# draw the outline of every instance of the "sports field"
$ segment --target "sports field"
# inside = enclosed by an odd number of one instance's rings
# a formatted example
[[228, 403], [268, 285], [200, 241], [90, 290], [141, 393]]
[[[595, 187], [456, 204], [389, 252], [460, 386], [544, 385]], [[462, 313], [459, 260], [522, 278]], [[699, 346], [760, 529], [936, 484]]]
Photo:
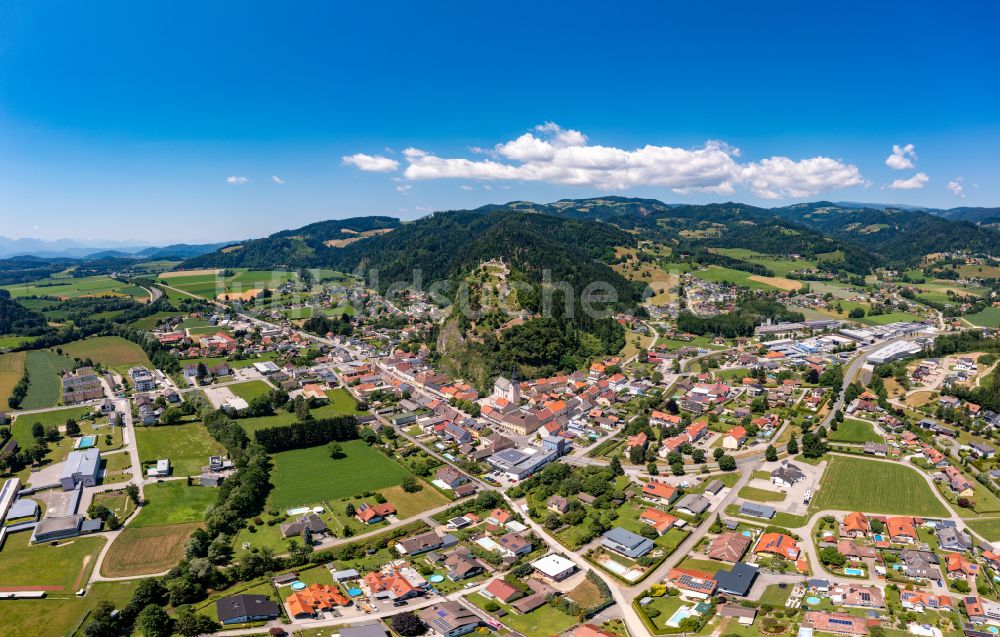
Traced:
[[326, 500], [333, 500], [397, 485], [409, 474], [405, 468], [359, 440], [342, 442], [344, 457], [331, 460], [325, 446], [281, 452], [273, 454], [274, 466], [271, 472], [271, 482], [274, 487], [269, 498], [269, 504], [275, 508], [282, 509], [316, 504]]
[[75, 298], [93, 296], [132, 296], [138, 299], [148, 299], [147, 293], [142, 289], [110, 278], [106, 276], [91, 276], [76, 278], [67, 277], [61, 278], [49, 278], [22, 284], [3, 286], [3, 289], [10, 291], [12, 297], [35, 296], [51, 296], [63, 298]]
[[201, 475], [201, 467], [207, 465], [209, 456], [225, 454], [223, 447], [209, 435], [204, 425], [199, 423], [168, 426], [150, 427], [136, 426], [136, 436], [141, 462], [145, 465], [155, 463], [157, 459], [165, 458], [170, 460], [173, 476]]
[[219, 489], [196, 486], [188, 486], [184, 480], [176, 480], [147, 485], [144, 490], [144, 496], [147, 502], [141, 509], [135, 520], [129, 526], [133, 528], [180, 524], [203, 521], [206, 516], [206, 510], [217, 502]]
[[71, 635], [81, 624], [87, 615], [102, 601], [108, 601], [118, 608], [123, 608], [130, 599], [138, 584], [138, 580], [111, 582], [94, 582], [84, 597], [76, 597], [74, 593], [65, 592], [48, 594], [44, 599], [25, 599], [4, 606], [4, 620], [0, 625], [0, 637], [21, 637], [25, 635]]
[[53, 591], [75, 591], [85, 583], [99, 551], [105, 543], [104, 537], [78, 537], [55, 546], [47, 544], [35, 545], [29, 544], [31, 532], [22, 532], [8, 535], [0, 552], [0, 586], [49, 587]]
[[876, 434], [872, 424], [864, 421], [852, 419], [845, 419], [844, 422], [840, 423], [836, 431], [830, 430], [828, 433], [828, 440], [835, 442], [855, 443], [876, 442], [883, 442], [883, 438]]
[[153, 367], [144, 351], [136, 344], [117, 336], [99, 336], [82, 340], [74, 341], [63, 346], [63, 350], [66, 355], [76, 358], [87, 359], [124, 373], [131, 367], [141, 365], [149, 368]]
[[165, 571], [176, 565], [183, 556], [185, 543], [190, 535], [201, 523], [194, 523], [154, 526], [133, 528], [131, 525], [121, 532], [110, 547], [102, 564], [101, 574], [107, 577], [121, 577], [153, 574]]
[[229, 385], [228, 389], [235, 395], [249, 402], [255, 398], [268, 394], [273, 389], [263, 381], [259, 380], [253, 380], [251, 381]]
[[25, 351], [0, 355], [0, 410], [6, 410], [8, 406], [8, 400], [14, 387], [22, 378], [26, 355]]
[[938, 500], [918, 470], [894, 462], [870, 460], [833, 455], [830, 460], [821, 482], [821, 486], [813, 500], [813, 510], [832, 510], [859, 511], [869, 513], [902, 514], [921, 516], [945, 516], [949, 513]]
[[61, 398], [61, 380], [60, 375], [63, 370], [72, 369], [74, 362], [69, 358], [48, 350], [34, 350], [27, 353], [26, 365], [30, 375], [29, 390], [21, 406], [24, 410], [45, 408], [57, 405]]

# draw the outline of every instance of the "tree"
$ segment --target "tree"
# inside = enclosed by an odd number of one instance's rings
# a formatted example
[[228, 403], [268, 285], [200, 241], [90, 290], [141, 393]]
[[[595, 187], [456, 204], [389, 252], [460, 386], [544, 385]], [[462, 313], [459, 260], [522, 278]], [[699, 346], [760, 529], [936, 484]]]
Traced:
[[624, 470], [620, 461], [618, 457], [614, 456], [610, 462], [609, 467], [614, 476], [621, 476], [625, 474]]
[[847, 558], [835, 548], [831, 547], [820, 549], [819, 556], [822, 563], [839, 567], [843, 566], [846, 562]]
[[776, 461], [778, 457], [776, 448], [772, 445], [768, 445], [765, 450], [765, 457], [767, 461], [772, 462]]
[[727, 471], [732, 471], [736, 470], [737, 466], [736, 462], [734, 457], [729, 455], [723, 455], [719, 458], [718, 462], [720, 470]]
[[197, 614], [189, 610], [185, 612], [179, 613], [175, 621], [175, 631], [184, 637], [195, 637], [216, 632], [222, 627], [210, 618], [204, 615]]
[[68, 419], [66, 422], [65, 429], [66, 435], [71, 437], [80, 435], [81, 431], [80, 427], [76, 420], [72, 419]]
[[331, 459], [339, 459], [345, 456], [342, 445], [337, 442], [330, 442], [327, 446], [327, 451]]
[[136, 618], [135, 625], [139, 632], [145, 637], [170, 637], [173, 633], [173, 621], [163, 608], [150, 604], [143, 609]]
[[807, 458], [819, 458], [828, 451], [828, 446], [819, 434], [807, 433], [803, 435], [802, 448], [802, 455]]
[[32, 425], [31, 430], [32, 437], [37, 439], [44, 438], [45, 434], [45, 430], [43, 425], [39, 422], [37, 422]]
[[659, 475], [659, 471], [656, 462], [649, 462], [647, 466], [647, 470], [650, 476], [655, 476]]
[[725, 450], [720, 447], [716, 448], [713, 452], [713, 458], [717, 461], [725, 454]]
[[356, 510], [355, 506], [351, 503], [347, 503], [345, 507], [345, 515], [349, 517], [349, 518], [353, 518], [356, 514]]
[[865, 317], [865, 310], [860, 307], [856, 307], [849, 312], [848, 317], [853, 319], [857, 319]]
[[138, 485], [131, 483], [126, 486], [124, 490], [126, 495], [132, 501], [134, 505], [139, 506], [141, 503], [141, 496]]
[[411, 612], [406, 612], [394, 616], [390, 619], [390, 623], [394, 631], [403, 637], [414, 637], [418, 635], [422, 635], [427, 629], [426, 625], [416, 615]]
[[401, 483], [401, 486], [404, 492], [410, 493], [414, 493], [420, 491], [422, 487], [413, 476], [406, 476]]
[[705, 452], [701, 449], [694, 449], [691, 454], [692, 460], [697, 464], [704, 464], [706, 461]]
[[799, 449], [798, 442], [794, 435], [789, 440], [787, 444], [787, 450], [790, 455], [794, 455], [798, 453]]
[[683, 462], [675, 462], [671, 464], [671, 470], [675, 476], [681, 476], [685, 474], [685, 468]]

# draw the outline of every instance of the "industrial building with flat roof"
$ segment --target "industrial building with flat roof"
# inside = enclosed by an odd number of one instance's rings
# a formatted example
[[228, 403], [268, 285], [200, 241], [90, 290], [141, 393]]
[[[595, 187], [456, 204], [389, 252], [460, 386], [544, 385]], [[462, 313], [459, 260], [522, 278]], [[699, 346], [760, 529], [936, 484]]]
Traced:
[[91, 487], [97, 485], [100, 465], [100, 452], [97, 447], [80, 450], [76, 450], [69, 453], [66, 459], [60, 479], [63, 490], [68, 491], [73, 489], [80, 485]]

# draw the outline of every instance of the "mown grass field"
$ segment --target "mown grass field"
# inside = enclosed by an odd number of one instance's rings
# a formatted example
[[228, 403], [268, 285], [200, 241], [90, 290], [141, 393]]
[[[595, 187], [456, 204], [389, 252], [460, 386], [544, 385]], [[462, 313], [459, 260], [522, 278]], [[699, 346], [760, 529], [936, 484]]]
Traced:
[[72, 369], [74, 362], [69, 358], [48, 350], [34, 350], [27, 353], [26, 366], [30, 376], [29, 390], [21, 406], [25, 410], [46, 408], [56, 406], [61, 398], [61, 372], [68, 369]]
[[782, 501], [786, 498], [786, 494], [780, 492], [764, 489], [749, 486], [745, 486], [739, 490], [738, 495], [742, 498], [759, 502], [777, 502]]
[[228, 385], [228, 389], [235, 395], [249, 402], [255, 398], [268, 394], [271, 390], [271, 387], [263, 381], [259, 380], [253, 380], [246, 382]]
[[109, 601], [117, 608], [122, 608], [130, 599], [138, 584], [138, 580], [116, 582], [95, 582], [84, 597], [77, 597], [72, 593], [65, 592], [48, 594], [45, 599], [33, 600], [21, 600], [4, 606], [3, 620], [0, 624], [0, 637], [21, 637], [27, 635], [71, 635], [89, 613], [102, 601]]
[[32, 337], [12, 335], [4, 335], [0, 337], [0, 350], [4, 350], [16, 347], [25, 343], [36, 340], [37, 337]]
[[209, 456], [224, 454], [224, 448], [211, 437], [202, 422], [188, 424], [153, 427], [136, 426], [136, 437], [142, 465], [153, 464], [157, 459], [166, 458], [170, 460], [173, 476], [201, 475], [201, 467], [207, 465]]
[[938, 500], [918, 470], [897, 463], [839, 456], [834, 455], [830, 460], [822, 480], [822, 485], [813, 500], [813, 510], [834, 510], [857, 511], [869, 513], [902, 514], [921, 516], [945, 516], [949, 513]]
[[63, 298], [75, 298], [91, 296], [132, 296], [138, 299], [148, 299], [146, 292], [140, 288], [112, 279], [106, 276], [92, 276], [77, 278], [49, 278], [22, 284], [3, 286], [13, 297], [34, 296], [51, 296]]
[[199, 521], [193, 523], [131, 528], [131, 524], [116, 538], [108, 551], [102, 564], [101, 574], [107, 577], [123, 577], [154, 574], [170, 569], [183, 557], [184, 544], [190, 535], [200, 524]]
[[1000, 517], [973, 520], [969, 520], [965, 521], [966, 525], [970, 527], [973, 531], [981, 536], [988, 541], [995, 541], [1000, 540]]
[[968, 315], [963, 318], [975, 325], [986, 327], [1000, 328], [1000, 308], [994, 307], [989, 307], [977, 313]]
[[54, 591], [75, 592], [86, 580], [97, 554], [105, 543], [104, 537], [78, 537], [54, 546], [49, 544], [33, 545], [29, 543], [31, 532], [8, 534], [0, 555], [0, 586], [50, 587]]
[[26, 356], [26, 352], [17, 352], [0, 355], [0, 410], [6, 410], [8, 406], [8, 400], [14, 387], [20, 380], [23, 374]]
[[198, 486], [188, 486], [183, 479], [152, 484], [145, 487], [144, 493], [147, 503], [143, 505], [134, 522], [130, 524], [131, 528], [181, 524], [205, 520], [207, 508], [217, 503], [218, 489]]
[[328, 500], [351, 496], [366, 491], [373, 491], [398, 485], [409, 473], [405, 468], [363, 442], [356, 440], [342, 443], [344, 458], [330, 459], [325, 446], [273, 453], [274, 466], [271, 472], [272, 491], [269, 498], [270, 505], [275, 508], [283, 509], [316, 504]]
[[883, 442], [882, 437], [875, 432], [872, 424], [864, 421], [852, 419], [845, 419], [844, 422], [840, 423], [836, 431], [830, 430], [828, 433], [828, 440], [835, 442], [855, 443], [876, 442]]
[[71, 407], [67, 408], [33, 414], [18, 415], [12, 427], [12, 435], [22, 447], [34, 445], [34, 441], [31, 433], [31, 429], [35, 422], [40, 423], [45, 427], [64, 424], [68, 418], [79, 419], [91, 411], [90, 407]]
[[[340, 388], [326, 392], [330, 399], [330, 403], [311, 410], [313, 417], [318, 419], [341, 415], [363, 413], [356, 411], [356, 403], [346, 389]], [[279, 409], [275, 415], [242, 419], [237, 422], [252, 436], [253, 432], [259, 429], [281, 425], [291, 424], [298, 421], [296, 415]]]
[[776, 290], [795, 290], [801, 287], [801, 283], [780, 277], [765, 277], [754, 275], [744, 271], [712, 265], [705, 270], [693, 271], [693, 276], [712, 282], [724, 282], [757, 290], [771, 291]]
[[140, 365], [151, 369], [152, 365], [144, 351], [138, 345], [118, 336], [99, 336], [82, 340], [74, 341], [63, 346], [64, 353], [71, 357], [90, 360], [122, 373], [127, 372], [128, 368]]
[[816, 261], [809, 259], [791, 259], [769, 255], [742, 248], [719, 248], [712, 251], [731, 257], [758, 264], [771, 270], [779, 277], [785, 277], [791, 272], [816, 266]]

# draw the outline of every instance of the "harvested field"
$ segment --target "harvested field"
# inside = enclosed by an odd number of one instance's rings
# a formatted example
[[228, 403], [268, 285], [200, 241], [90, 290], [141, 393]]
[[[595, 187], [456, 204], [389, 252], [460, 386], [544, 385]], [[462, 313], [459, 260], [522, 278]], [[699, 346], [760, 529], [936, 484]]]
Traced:
[[101, 574], [106, 577], [124, 577], [154, 574], [168, 570], [183, 558], [184, 544], [190, 535], [201, 523], [195, 523], [157, 526], [138, 528], [126, 528], [115, 540], [108, 552], [102, 565]]
[[207, 269], [191, 270], [166, 272], [158, 274], [159, 278], [190, 277], [188, 276], [216, 275], [221, 271], [218, 269], [211, 268]]

